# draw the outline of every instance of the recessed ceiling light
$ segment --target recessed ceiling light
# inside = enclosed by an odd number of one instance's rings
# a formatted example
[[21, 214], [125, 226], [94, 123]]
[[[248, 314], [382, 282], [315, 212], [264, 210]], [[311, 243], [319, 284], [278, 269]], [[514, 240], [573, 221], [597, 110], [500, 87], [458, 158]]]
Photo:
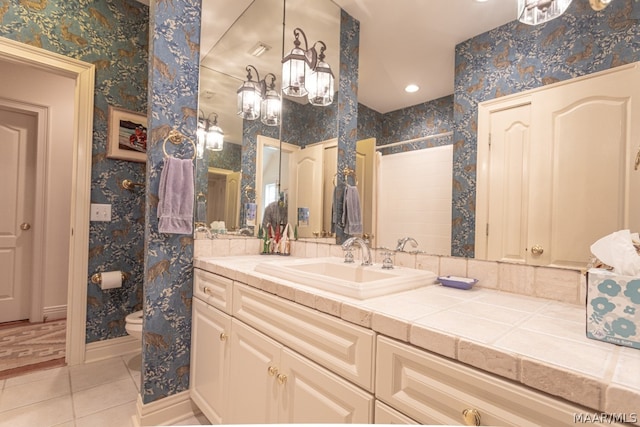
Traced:
[[272, 48], [268, 45], [264, 43], [260, 42], [258, 42], [255, 46], [250, 49], [249, 52], [252, 56], [258, 57], [262, 55], [271, 49]]
[[409, 85], [405, 87], [405, 91], [409, 93], [413, 93], [418, 91], [420, 87], [414, 84], [409, 84]]

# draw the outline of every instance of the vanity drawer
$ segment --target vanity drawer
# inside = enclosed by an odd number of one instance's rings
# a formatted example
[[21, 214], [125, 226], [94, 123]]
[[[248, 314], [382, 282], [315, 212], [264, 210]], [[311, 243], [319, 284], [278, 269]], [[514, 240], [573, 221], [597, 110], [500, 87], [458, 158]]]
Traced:
[[228, 314], [231, 314], [232, 306], [231, 300], [232, 296], [232, 280], [203, 270], [196, 268], [194, 270], [194, 296], [214, 307]]
[[233, 316], [241, 320], [281, 343], [367, 390], [373, 393], [373, 358], [375, 347], [375, 333], [371, 330], [360, 327], [340, 319], [297, 304], [242, 284], [236, 283], [234, 287], [233, 300]]
[[422, 424], [430, 424], [465, 425], [463, 412], [467, 411], [469, 421], [473, 421], [473, 410], [478, 412], [481, 425], [506, 426], [575, 426], [574, 415], [592, 411], [569, 404], [540, 393], [450, 360], [384, 337], [379, 337], [377, 347], [376, 384], [376, 397]]

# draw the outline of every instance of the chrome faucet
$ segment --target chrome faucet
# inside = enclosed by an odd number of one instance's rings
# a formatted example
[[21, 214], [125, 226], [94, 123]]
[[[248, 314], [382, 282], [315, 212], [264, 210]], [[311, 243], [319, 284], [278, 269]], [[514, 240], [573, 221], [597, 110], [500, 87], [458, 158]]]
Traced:
[[[370, 249], [366, 241], [359, 237], [351, 237], [345, 241], [342, 245], [342, 249], [348, 253], [350, 253], [352, 245], [357, 243], [360, 247], [362, 255], [362, 266], [368, 266], [372, 265]], [[346, 258], [344, 262], [348, 262]]]
[[413, 238], [409, 237], [403, 237], [405, 238], [398, 239], [397, 248], [396, 246], [396, 251], [404, 252], [404, 248], [407, 242], [411, 242], [413, 248], [416, 248], [418, 245], [417, 241]]
[[210, 228], [203, 223], [196, 223], [196, 227], [194, 230], [194, 238], [198, 238], [198, 233], [204, 232], [207, 239], [213, 239], [217, 238], [217, 234], [216, 233], [212, 233]]

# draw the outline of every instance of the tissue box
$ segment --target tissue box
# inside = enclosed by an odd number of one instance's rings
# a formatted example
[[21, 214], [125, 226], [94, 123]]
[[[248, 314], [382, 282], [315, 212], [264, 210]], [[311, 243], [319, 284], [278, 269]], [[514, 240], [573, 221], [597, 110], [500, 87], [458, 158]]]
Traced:
[[589, 269], [587, 275], [586, 332], [588, 338], [630, 347], [640, 349], [640, 277], [619, 275], [606, 270], [598, 269]]

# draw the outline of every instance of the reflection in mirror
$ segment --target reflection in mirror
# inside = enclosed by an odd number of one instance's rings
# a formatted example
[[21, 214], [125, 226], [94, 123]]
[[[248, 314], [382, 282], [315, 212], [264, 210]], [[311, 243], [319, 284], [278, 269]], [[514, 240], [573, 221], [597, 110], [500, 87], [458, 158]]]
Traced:
[[[301, 28], [308, 38], [309, 48], [321, 40], [326, 46], [324, 61], [330, 65], [336, 81], [339, 77], [340, 27], [340, 9], [330, 0], [253, 0], [232, 25], [201, 60], [200, 108], [205, 115], [215, 112], [219, 116], [218, 123], [225, 133], [224, 150], [212, 156], [210, 151], [198, 166], [198, 188], [207, 206], [205, 212], [232, 212], [234, 209], [208, 209], [208, 179], [204, 178], [209, 167], [237, 172], [241, 171], [240, 196], [237, 220], [233, 222], [239, 229], [256, 223], [255, 234], [264, 211], [266, 182], [280, 186], [290, 178], [274, 180], [272, 175], [263, 175], [261, 168], [257, 167], [258, 157], [278, 159], [277, 163], [267, 161], [271, 166], [266, 173], [272, 174], [274, 170], [286, 174], [289, 163], [285, 155], [286, 167], [280, 167], [280, 153], [263, 151], [258, 146], [258, 138], [262, 136], [294, 145], [299, 148], [337, 136], [337, 104], [335, 100], [327, 107], [312, 106], [306, 98], [282, 97], [282, 137], [279, 129], [262, 125], [259, 120], [254, 121], [242, 120], [236, 114], [236, 91], [246, 78], [246, 66], [251, 65], [257, 69], [262, 77], [268, 73], [274, 73], [276, 80], [276, 90], [280, 93], [283, 51], [293, 48], [294, 28]], [[255, 204], [256, 219], [247, 224], [246, 203]], [[230, 154], [234, 160], [239, 159], [242, 166], [221, 164]], [[297, 214], [297, 207], [291, 207], [287, 220], [293, 224]], [[207, 217], [197, 219], [208, 224], [218, 220]], [[274, 148], [279, 149], [279, 144], [266, 144], [272, 152]], [[322, 212], [312, 212], [313, 217], [322, 219]], [[278, 188], [277, 194], [290, 191], [286, 188]], [[210, 1], [202, 7], [216, 7]], [[207, 23], [203, 21], [203, 32], [207, 31]], [[218, 198], [226, 203], [230, 198]], [[321, 43], [314, 47], [320, 52]]]

